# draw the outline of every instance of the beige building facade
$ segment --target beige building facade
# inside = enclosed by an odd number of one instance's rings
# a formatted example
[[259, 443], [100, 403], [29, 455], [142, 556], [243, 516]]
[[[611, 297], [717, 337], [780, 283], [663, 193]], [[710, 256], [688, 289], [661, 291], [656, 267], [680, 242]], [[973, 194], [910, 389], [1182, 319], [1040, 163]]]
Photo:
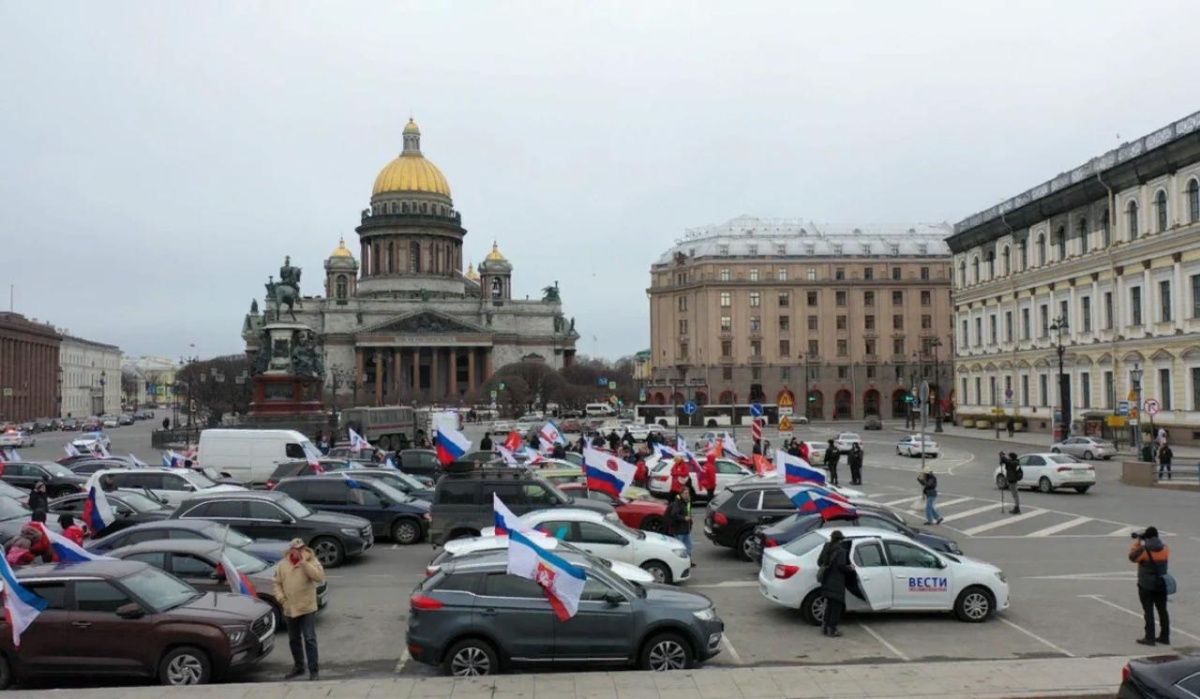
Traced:
[[118, 414], [121, 410], [122, 375], [121, 371], [122, 353], [118, 347], [69, 335], [64, 332], [59, 352], [61, 384], [61, 402], [60, 417], [81, 417]]
[[[1135, 371], [1142, 371], [1141, 397], [1157, 402], [1156, 426], [1166, 426], [1175, 442], [1200, 440], [1200, 116], [1199, 112], [1098, 157], [960, 223], [948, 241], [954, 255], [955, 374], [959, 414], [967, 417], [997, 412], [1026, 419], [1032, 429], [1048, 429], [1069, 421], [1073, 432], [1108, 436], [1125, 430], [1112, 418], [1126, 400], [1136, 409]], [[1059, 342], [1067, 390], [1059, 391]], [[1065, 397], [1069, 410], [1065, 421], [1060, 412]]]
[[810, 419], [858, 419], [869, 414], [901, 418], [908, 410], [904, 397], [915, 380], [927, 379], [937, 396], [938, 373], [949, 380], [951, 263], [944, 239], [950, 232], [948, 224], [870, 228], [837, 227], [796, 220], [769, 220], [743, 216], [723, 224], [689, 230], [651, 266], [650, 304], [651, 344], [647, 402], [663, 404], [693, 400], [702, 405], [778, 403], [784, 395], [795, 401], [797, 415], [807, 412]]

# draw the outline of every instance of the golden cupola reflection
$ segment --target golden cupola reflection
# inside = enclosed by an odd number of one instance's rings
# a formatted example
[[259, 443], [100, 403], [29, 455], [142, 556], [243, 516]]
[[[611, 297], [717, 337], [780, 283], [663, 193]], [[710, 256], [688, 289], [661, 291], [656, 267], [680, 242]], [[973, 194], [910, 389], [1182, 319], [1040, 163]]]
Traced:
[[417, 192], [437, 194], [449, 198], [452, 194], [447, 180], [438, 167], [424, 157], [420, 149], [420, 129], [411, 118], [403, 130], [404, 147], [401, 154], [382, 169], [375, 180], [372, 195], [394, 192]]
[[352, 258], [353, 256], [350, 250], [345, 245], [344, 238], [340, 238], [338, 247], [330, 254], [330, 258]]

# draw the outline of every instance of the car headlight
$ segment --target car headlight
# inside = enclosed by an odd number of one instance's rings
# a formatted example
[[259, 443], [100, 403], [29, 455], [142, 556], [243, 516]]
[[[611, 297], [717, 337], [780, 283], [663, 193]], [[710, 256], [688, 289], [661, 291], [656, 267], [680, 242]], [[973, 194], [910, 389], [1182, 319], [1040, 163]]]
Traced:
[[675, 547], [671, 548], [672, 553], [679, 557], [684, 558], [688, 558], [689, 556], [686, 547]]
[[1007, 581], [1006, 575], [1001, 571], [997, 570], [994, 574], [1002, 583], [1006, 583]]
[[360, 533], [359, 529], [355, 528], [341, 528], [340, 531], [343, 535], [354, 537], [358, 536]]
[[698, 620], [705, 621], [713, 621], [716, 617], [715, 608], [711, 607], [703, 610], [693, 612], [693, 614]]
[[247, 636], [248, 632], [248, 628], [244, 626], [225, 626], [227, 627], [222, 627], [228, 638], [231, 645], [239, 645]]

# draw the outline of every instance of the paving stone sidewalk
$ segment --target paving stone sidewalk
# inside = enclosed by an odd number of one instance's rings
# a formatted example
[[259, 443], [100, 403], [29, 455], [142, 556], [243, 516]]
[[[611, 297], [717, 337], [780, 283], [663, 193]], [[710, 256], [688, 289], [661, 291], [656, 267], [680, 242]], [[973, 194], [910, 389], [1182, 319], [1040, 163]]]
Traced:
[[119, 695], [122, 699], [772, 699], [836, 697], [969, 699], [995, 699], [1049, 697], [1112, 697], [1117, 693], [1124, 657], [1046, 659], [745, 668], [715, 668], [662, 674], [645, 672], [601, 672], [505, 675], [479, 679], [417, 678], [406, 677], [312, 682], [239, 684], [178, 688], [155, 687], [11, 691], [5, 696], [35, 699], [110, 699]]

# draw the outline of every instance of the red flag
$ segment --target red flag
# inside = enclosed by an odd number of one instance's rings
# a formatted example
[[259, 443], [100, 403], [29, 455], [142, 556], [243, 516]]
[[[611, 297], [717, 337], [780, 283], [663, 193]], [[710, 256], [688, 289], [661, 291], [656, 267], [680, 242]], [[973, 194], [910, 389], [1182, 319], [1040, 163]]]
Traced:
[[775, 470], [770, 461], [760, 454], [755, 454], [753, 457], [755, 471], [758, 476], [763, 476]]
[[520, 433], [515, 430], [511, 430], [502, 446], [504, 446], [511, 451], [515, 451], [519, 449], [524, 445], [524, 441]]

